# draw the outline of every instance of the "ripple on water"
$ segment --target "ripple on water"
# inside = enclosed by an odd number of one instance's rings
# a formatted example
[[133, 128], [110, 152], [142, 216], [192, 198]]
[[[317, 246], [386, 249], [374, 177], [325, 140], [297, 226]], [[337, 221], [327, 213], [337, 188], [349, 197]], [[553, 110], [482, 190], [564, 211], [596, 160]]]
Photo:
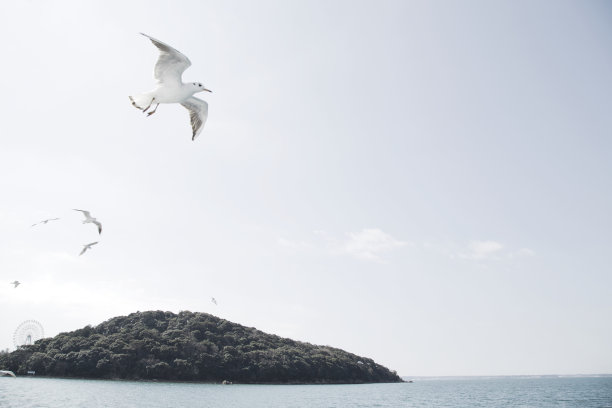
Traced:
[[324, 385], [233, 385], [170, 383], [121, 381], [54, 379], [20, 377], [16, 378], [0, 378], [0, 407], [5, 408], [69, 408], [74, 407], [157, 408], [174, 406], [196, 408], [230, 407], [235, 408], [299, 408], [391, 407], [426, 408], [486, 407], [491, 408], [519, 407], [612, 408], [612, 377], [588, 378], [501, 378], [454, 380], [420, 380], [410, 384]]

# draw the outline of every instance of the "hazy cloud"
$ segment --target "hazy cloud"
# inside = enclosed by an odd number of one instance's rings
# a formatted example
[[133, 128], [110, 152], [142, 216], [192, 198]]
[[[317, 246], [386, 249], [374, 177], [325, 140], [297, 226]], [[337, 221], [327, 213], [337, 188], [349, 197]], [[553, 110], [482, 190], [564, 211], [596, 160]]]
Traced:
[[379, 261], [382, 254], [408, 245], [408, 242], [399, 240], [381, 230], [376, 228], [364, 229], [356, 233], [348, 233], [346, 238], [338, 250], [343, 253], [353, 256], [360, 259]]
[[322, 230], [313, 231], [315, 236], [311, 241], [296, 241], [284, 238], [279, 238], [277, 242], [280, 246], [297, 251], [316, 251], [329, 254], [340, 255], [346, 255], [360, 259], [372, 261], [381, 261], [383, 254], [411, 244], [408, 242], [399, 240], [378, 228], [365, 228], [358, 232], [350, 232], [345, 234], [343, 238], [339, 239], [335, 237], [326, 231]]
[[480, 261], [481, 260], [497, 260], [517, 258], [535, 255], [535, 251], [527, 248], [523, 248], [516, 250], [509, 249], [503, 244], [499, 242], [491, 240], [486, 240], [482, 241], [473, 241], [469, 242], [466, 248], [457, 252], [456, 256], [460, 258]]
[[283, 247], [298, 251], [305, 250], [310, 250], [314, 248], [313, 244], [305, 241], [294, 241], [286, 238], [280, 237], [277, 241], [278, 244]]
[[501, 243], [494, 241], [489, 240], [485, 241], [473, 241], [469, 243], [467, 248], [467, 252], [459, 253], [458, 256], [462, 258], [469, 259], [479, 260], [496, 258], [504, 247]]

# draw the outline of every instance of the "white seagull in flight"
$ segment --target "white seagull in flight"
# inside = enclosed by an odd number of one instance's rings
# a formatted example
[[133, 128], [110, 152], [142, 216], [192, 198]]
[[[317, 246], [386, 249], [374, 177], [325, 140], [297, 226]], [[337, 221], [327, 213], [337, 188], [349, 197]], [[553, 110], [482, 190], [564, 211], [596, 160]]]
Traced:
[[216, 306], [217, 304], [217, 302], [215, 298], [213, 296], [211, 299], [211, 302], [215, 304]]
[[58, 220], [61, 218], [53, 218], [49, 219], [46, 219], [39, 222], [31, 225], [31, 227], [41, 224], [46, 224], [50, 221]]
[[14, 285], [14, 289], [15, 288], [21, 284], [19, 281], [15, 280], [16, 281], [9, 283], [12, 284]]
[[83, 245], [83, 248], [79, 255], [80, 256], [84, 254], [87, 250], [91, 249], [92, 246], [96, 244], [98, 244], [98, 241]]
[[102, 231], [102, 226], [101, 224], [96, 218], [92, 217], [89, 211], [77, 209], [73, 209], [73, 210], [82, 212], [84, 214], [85, 218], [82, 223], [84, 224], [87, 223], [93, 223], [98, 227], [98, 231], [100, 235]]
[[157, 87], [153, 91], [129, 97], [133, 106], [145, 112], [150, 109], [152, 105], [156, 104], [155, 108], [148, 112], [148, 116], [155, 113], [160, 103], [179, 103], [189, 111], [192, 129], [192, 141], [198, 136], [203, 127], [208, 115], [208, 106], [207, 102], [192, 96], [196, 93], [204, 91], [212, 92], [198, 82], [182, 83], [182, 74], [191, 64], [190, 60], [184, 55], [170, 46], [145, 34], [141, 33], [145, 37], [149, 38], [155, 46], [159, 49], [160, 53], [154, 69], [154, 77], [157, 81]]

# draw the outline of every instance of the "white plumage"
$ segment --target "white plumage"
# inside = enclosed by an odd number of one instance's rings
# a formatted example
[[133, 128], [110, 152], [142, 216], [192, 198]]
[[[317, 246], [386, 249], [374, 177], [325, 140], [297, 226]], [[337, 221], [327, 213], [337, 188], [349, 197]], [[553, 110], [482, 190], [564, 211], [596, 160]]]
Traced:
[[85, 220], [81, 221], [85, 224], [86, 223], [92, 223], [96, 225], [98, 229], [99, 234], [101, 234], [102, 230], [102, 226], [100, 222], [95, 218], [91, 216], [90, 212], [86, 210], [74, 209], [73, 210], [82, 212], [85, 216]]
[[211, 92], [199, 82], [187, 83], [182, 83], [182, 74], [191, 64], [190, 60], [184, 55], [172, 47], [141, 32], [159, 49], [160, 53], [154, 69], [154, 77], [157, 82], [157, 86], [153, 91], [129, 97], [133, 105], [146, 113], [154, 103], [156, 108], [148, 112], [148, 116], [155, 113], [160, 103], [179, 103], [189, 111], [192, 129], [192, 141], [199, 135], [208, 117], [208, 106], [207, 102], [192, 96], [196, 93], [204, 91]]

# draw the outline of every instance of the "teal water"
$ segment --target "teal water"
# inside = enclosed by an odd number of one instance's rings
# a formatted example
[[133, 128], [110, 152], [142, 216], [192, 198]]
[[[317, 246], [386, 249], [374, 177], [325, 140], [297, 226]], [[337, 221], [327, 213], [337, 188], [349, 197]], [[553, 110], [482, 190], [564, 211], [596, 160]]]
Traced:
[[243, 408], [295, 408], [299, 407], [318, 408], [371, 407], [485, 407], [489, 408], [514, 407], [612, 408], [612, 377], [583, 377], [579, 378], [502, 378], [447, 380], [419, 380], [413, 383], [354, 385], [228, 385], [111, 381], [28, 378], [0, 378], [0, 407], [18, 408], [120, 407], [141, 408], [174, 407], [205, 408], [220, 407]]

